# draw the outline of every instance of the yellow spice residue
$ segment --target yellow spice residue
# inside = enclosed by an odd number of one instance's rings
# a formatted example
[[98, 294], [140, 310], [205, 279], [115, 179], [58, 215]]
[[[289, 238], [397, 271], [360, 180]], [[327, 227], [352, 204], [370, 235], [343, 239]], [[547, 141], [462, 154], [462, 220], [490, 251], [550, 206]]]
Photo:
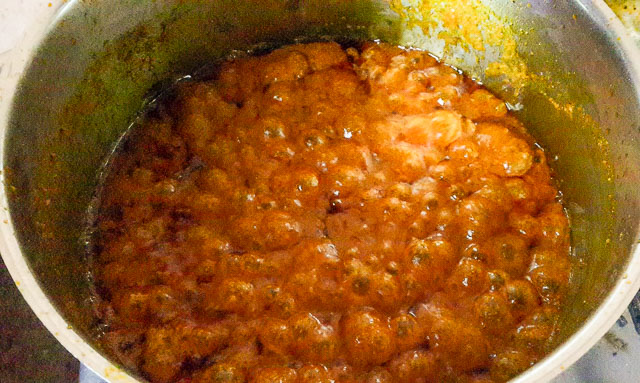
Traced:
[[606, 2], [626, 27], [629, 28], [630, 32], [636, 39], [640, 39], [640, 3], [636, 0], [606, 0]]
[[392, 9], [402, 15], [404, 19], [408, 20], [408, 27], [420, 26], [424, 33], [428, 33], [442, 24], [443, 30], [439, 32], [438, 37], [446, 42], [447, 47], [459, 45], [466, 49], [470, 47], [479, 51], [484, 51], [484, 40], [480, 26], [477, 22], [480, 15], [476, 13], [480, 8], [478, 2], [473, 0], [467, 3], [437, 0], [409, 0], [410, 7], [404, 7], [401, 0], [392, 0]]
[[[391, 8], [406, 21], [408, 30], [413, 30], [416, 26], [420, 28], [423, 34], [427, 36], [435, 35], [444, 42], [444, 59], [453, 58], [455, 50], [460, 48], [476, 56], [476, 62], [491, 59], [484, 72], [484, 76], [499, 78], [502, 83], [509, 85], [514, 96], [517, 96], [529, 80], [529, 76], [526, 63], [518, 52], [515, 36], [509, 24], [503, 21], [490, 9], [479, 0], [471, 0], [463, 2], [454, 0], [390, 0]], [[486, 57], [489, 50], [498, 52], [498, 57]]]
[[121, 383], [129, 382], [137, 382], [122, 370], [116, 367], [110, 366], [103, 370], [103, 376], [111, 381], [116, 382], [123, 382]]
[[[559, 102], [552, 97], [547, 94], [548, 93], [540, 89], [540, 93], [543, 94], [555, 109], [564, 112], [568, 117], [573, 118], [574, 116], [574, 111], [577, 109], [573, 103], [563, 103]], [[581, 107], [577, 107], [580, 116], [585, 115], [583, 116], [588, 116]], [[538, 77], [534, 75], [533, 78]]]

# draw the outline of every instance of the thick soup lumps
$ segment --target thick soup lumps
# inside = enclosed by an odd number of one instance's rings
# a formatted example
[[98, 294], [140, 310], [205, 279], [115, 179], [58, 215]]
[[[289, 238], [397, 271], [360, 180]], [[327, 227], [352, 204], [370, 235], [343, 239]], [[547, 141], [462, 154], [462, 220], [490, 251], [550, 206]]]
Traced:
[[504, 382], [542, 358], [546, 345], [556, 330], [558, 313], [567, 289], [570, 271], [568, 223], [543, 152], [501, 100], [451, 67], [442, 64], [425, 52], [371, 42], [345, 49], [334, 42], [290, 45], [262, 56], [231, 59], [220, 66], [212, 80], [179, 83], [174, 99], [161, 105], [135, 130], [115, 159], [104, 186], [96, 223], [94, 273], [106, 330], [104, 340], [123, 363], [154, 382], [309, 382]]

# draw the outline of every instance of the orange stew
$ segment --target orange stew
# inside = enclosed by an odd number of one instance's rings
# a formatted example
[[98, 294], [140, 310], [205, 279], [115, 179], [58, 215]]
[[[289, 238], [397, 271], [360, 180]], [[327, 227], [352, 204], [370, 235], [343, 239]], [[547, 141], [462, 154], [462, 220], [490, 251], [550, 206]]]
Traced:
[[344, 49], [334, 42], [287, 46], [262, 56], [237, 58], [222, 64], [212, 80], [179, 84], [172, 102], [163, 103], [145, 119], [115, 160], [103, 192], [97, 226], [94, 272], [107, 329], [104, 338], [123, 364], [155, 382], [315, 382], [503, 382], [540, 360], [556, 329], [559, 308], [566, 293], [570, 272], [568, 223], [543, 152], [501, 101], [481, 86], [422, 51], [374, 43]]

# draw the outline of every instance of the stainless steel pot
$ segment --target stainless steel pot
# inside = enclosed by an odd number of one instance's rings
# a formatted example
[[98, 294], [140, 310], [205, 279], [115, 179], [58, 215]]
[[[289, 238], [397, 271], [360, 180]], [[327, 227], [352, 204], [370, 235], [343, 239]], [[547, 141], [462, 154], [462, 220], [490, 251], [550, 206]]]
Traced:
[[604, 2], [586, 0], [513, 2], [509, 0], [401, 0], [306, 1], [246, 0], [158, 0], [151, 2], [135, 0], [53, 0], [50, 4], [25, 0], [22, 15], [28, 26], [17, 48], [0, 57], [0, 125], [2, 141], [2, 184], [0, 188], [0, 252], [20, 291], [44, 324], [74, 356], [111, 382], [136, 382], [134, 374], [119, 369], [98, 341], [100, 331], [91, 308], [90, 284], [82, 234], [85, 213], [95, 187], [99, 166], [148, 96], [175, 79], [227, 54], [234, 49], [244, 50], [259, 43], [270, 45], [325, 38], [376, 39], [428, 49], [481, 80], [510, 103], [533, 134], [548, 150], [566, 198], [572, 225], [573, 276], [570, 297], [563, 311], [563, 325], [549, 346], [552, 351], [549, 356], [514, 380], [518, 382], [539, 382], [551, 379], [587, 351], [613, 324], [640, 286], [640, 253], [637, 248], [640, 219], [640, 145], [640, 54], [622, 25]]

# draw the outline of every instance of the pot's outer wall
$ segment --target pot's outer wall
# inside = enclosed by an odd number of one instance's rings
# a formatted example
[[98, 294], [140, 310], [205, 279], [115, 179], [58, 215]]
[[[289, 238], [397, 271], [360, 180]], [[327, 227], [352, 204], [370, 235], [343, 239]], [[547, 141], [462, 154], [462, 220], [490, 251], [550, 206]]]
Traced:
[[[301, 37], [310, 40], [331, 37], [384, 40], [431, 50], [480, 79], [510, 102], [535, 137], [543, 144], [558, 175], [572, 223], [574, 273], [570, 300], [564, 311], [565, 328], [549, 345], [561, 343], [587, 320], [622, 276], [636, 240], [640, 208], [640, 167], [638, 97], [624, 56], [616, 46], [616, 41], [589, 2], [531, 2], [530, 8], [509, 0], [463, 2], [473, 9], [481, 35], [440, 35], [433, 30], [459, 20], [448, 19], [446, 1], [413, 0], [388, 4], [370, 0], [252, 1], [98, 0], [69, 2], [25, 74], [16, 97], [5, 142], [5, 175], [12, 219], [23, 252], [41, 286], [62, 316], [93, 346], [99, 348], [99, 329], [92, 309], [83, 231], [87, 207], [92, 197], [103, 161], [150, 95], [172, 81], [228, 54], [233, 49], [244, 50], [257, 43], [284, 44]], [[491, 62], [507, 61], [506, 66], [491, 67]], [[459, 1], [448, 1], [462, 7]]]

